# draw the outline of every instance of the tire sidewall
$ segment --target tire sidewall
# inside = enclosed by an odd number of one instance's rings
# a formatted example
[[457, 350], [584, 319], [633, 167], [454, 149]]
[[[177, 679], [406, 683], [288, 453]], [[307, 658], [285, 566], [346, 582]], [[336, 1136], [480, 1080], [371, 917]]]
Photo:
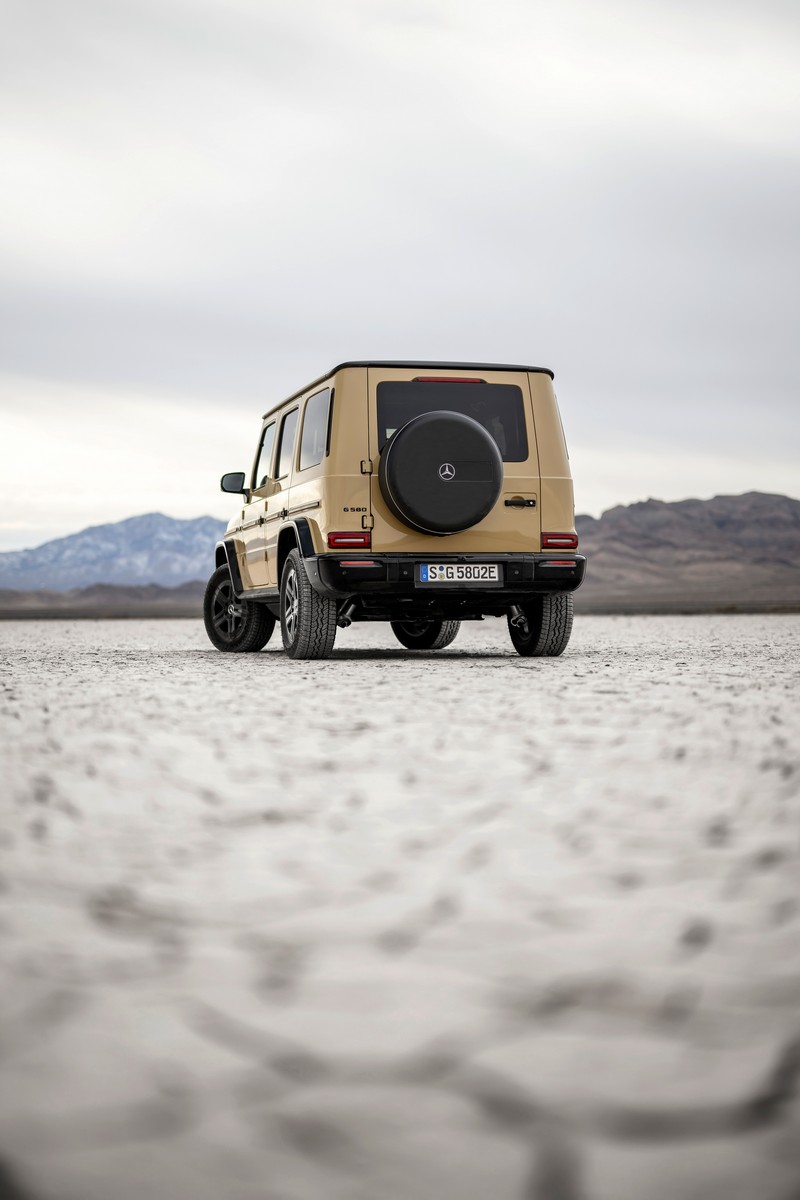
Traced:
[[[203, 609], [204, 623], [207, 635], [216, 649], [223, 652], [257, 651], [263, 648], [271, 637], [275, 623], [274, 617], [261, 605], [236, 596], [228, 567], [224, 565], [217, 568], [209, 579], [204, 596]], [[231, 601], [239, 604], [243, 614], [240, 627], [236, 635], [232, 638], [223, 637], [216, 628], [214, 621], [214, 605], [222, 587], [230, 590]]]
[[234, 638], [225, 638], [219, 633], [214, 622], [214, 605], [221, 591], [225, 588], [229, 590], [232, 598], [234, 598], [233, 587], [229, 571], [225, 566], [217, 568], [209, 580], [204, 597], [204, 620], [207, 634], [213, 645], [221, 651], [229, 651], [234, 650], [239, 642], [243, 640], [246, 630], [246, 624], [244, 620], [238, 633]]
[[[280, 595], [280, 611], [281, 633], [285, 652], [293, 659], [316, 660], [329, 657], [333, 649], [337, 626], [336, 602], [315, 592], [310, 582], [299, 550], [295, 548], [289, 552], [282, 572]], [[287, 588], [293, 576], [296, 580], [298, 607], [294, 637], [289, 636], [286, 620], [286, 604]]]
[[[416, 651], [441, 649], [450, 644], [456, 636], [460, 627], [460, 622], [449, 621], [440, 618], [424, 622], [404, 622], [394, 621], [390, 623], [396, 638], [405, 648]], [[418, 631], [409, 628], [409, 626], [425, 624]]]
[[[281, 577], [280, 594], [280, 619], [281, 633], [284, 649], [290, 657], [297, 649], [301, 634], [301, 614], [303, 601], [302, 590], [303, 575], [301, 559], [296, 550], [292, 550], [287, 557]], [[286, 595], [290, 578], [293, 574], [296, 579], [298, 608], [293, 639], [288, 633], [286, 621]]]
[[573, 600], [570, 593], [545, 593], [522, 606], [528, 624], [528, 634], [523, 632], [508, 619], [508, 626], [512, 644], [519, 655], [526, 657], [558, 657], [563, 653], [570, 639], [573, 620]]
[[[426, 622], [392, 622], [392, 629], [399, 642], [407, 649], [420, 650], [430, 649], [439, 633], [443, 623], [442, 620], [433, 620]], [[415, 625], [420, 625], [419, 630], [411, 627]]]

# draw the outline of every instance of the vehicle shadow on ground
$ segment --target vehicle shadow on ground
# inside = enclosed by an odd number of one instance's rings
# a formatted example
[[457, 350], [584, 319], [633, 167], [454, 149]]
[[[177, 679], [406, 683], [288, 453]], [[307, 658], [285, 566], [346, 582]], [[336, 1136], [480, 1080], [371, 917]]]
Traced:
[[[354, 647], [350, 649], [335, 649], [328, 660], [297, 660], [295, 665], [300, 666], [315, 661], [332, 663], [358, 661], [377, 661], [382, 660], [411, 663], [425, 661], [448, 662], [461, 662], [473, 660], [523, 661], [512, 651], [499, 648], [429, 651], [409, 651], [401, 648], [383, 647]], [[220, 661], [252, 661], [256, 659], [284, 660], [288, 663], [293, 662], [280, 647], [269, 647], [256, 654], [241, 655], [237, 654], [221, 654], [213, 648], [199, 650], [171, 651], [165, 653], [184, 657], [213, 657]]]
[[[327, 660], [291, 660], [280, 646], [269, 646], [260, 652], [248, 654], [237, 654], [221, 653], [212, 647], [163, 650], [156, 651], [154, 656], [163, 659], [211, 659], [218, 662], [236, 663], [280, 660], [295, 666], [309, 665], [313, 662], [322, 663], [384, 661], [412, 663], [425, 661], [448, 662], [485, 661], [489, 660], [522, 662], [526, 660], [514, 652], [499, 647], [432, 651], [409, 651], [399, 647], [370, 647], [336, 648]], [[153, 658], [153, 652], [141, 651], [142, 656]], [[125, 651], [122, 656], [130, 659], [132, 652]]]
[[407, 651], [400, 649], [377, 647], [334, 650], [329, 661], [354, 661], [387, 660], [409, 662], [432, 661], [436, 662], [496, 659], [508, 660], [518, 658], [513, 652], [496, 649], [455, 650], [435, 651]]

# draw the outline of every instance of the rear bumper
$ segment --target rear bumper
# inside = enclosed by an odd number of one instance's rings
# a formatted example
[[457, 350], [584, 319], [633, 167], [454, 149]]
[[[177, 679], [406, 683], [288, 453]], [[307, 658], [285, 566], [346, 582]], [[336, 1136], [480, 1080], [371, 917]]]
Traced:
[[[485, 598], [490, 607], [524, 601], [526, 596], [550, 592], [570, 592], [578, 588], [585, 577], [586, 556], [559, 552], [528, 554], [469, 554], [387, 555], [367, 553], [357, 555], [352, 553], [312, 555], [304, 559], [304, 565], [313, 589], [324, 595], [337, 598], [378, 596], [401, 599], [422, 599], [432, 596], [476, 599]], [[419, 566], [431, 562], [450, 564], [499, 564], [501, 581], [487, 586], [468, 583], [423, 584], [419, 582]]]

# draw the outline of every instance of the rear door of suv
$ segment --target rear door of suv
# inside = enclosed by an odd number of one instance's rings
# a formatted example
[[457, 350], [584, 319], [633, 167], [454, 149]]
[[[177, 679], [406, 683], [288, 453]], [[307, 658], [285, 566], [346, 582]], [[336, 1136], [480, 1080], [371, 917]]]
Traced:
[[[520, 553], [540, 550], [539, 464], [528, 373], [464, 368], [390, 368], [374, 366], [368, 369], [369, 421], [369, 442], [372, 467], [371, 498], [374, 523], [372, 542], [373, 550], [386, 552], [493, 553]], [[491, 512], [478, 524], [463, 532], [441, 537], [422, 534], [405, 525], [390, 512], [382, 496], [378, 474], [380, 455], [391, 435], [409, 420], [425, 412], [439, 410], [462, 412], [478, 421], [494, 438], [503, 459], [503, 483], [500, 496]]]
[[323, 387], [316, 386], [307, 397], [301, 398], [298, 431], [296, 437], [290, 490], [287, 495], [287, 516], [290, 521], [305, 520], [311, 529], [317, 525], [323, 509], [326, 489], [326, 459], [330, 452], [330, 422], [333, 390], [330, 384], [326, 383]]

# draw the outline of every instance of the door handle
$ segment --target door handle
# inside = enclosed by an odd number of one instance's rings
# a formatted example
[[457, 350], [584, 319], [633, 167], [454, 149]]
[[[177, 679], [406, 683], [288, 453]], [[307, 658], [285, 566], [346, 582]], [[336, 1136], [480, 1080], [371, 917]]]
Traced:
[[505, 500], [505, 507], [525, 507], [536, 508], [536, 500], [528, 498], [513, 498]]

